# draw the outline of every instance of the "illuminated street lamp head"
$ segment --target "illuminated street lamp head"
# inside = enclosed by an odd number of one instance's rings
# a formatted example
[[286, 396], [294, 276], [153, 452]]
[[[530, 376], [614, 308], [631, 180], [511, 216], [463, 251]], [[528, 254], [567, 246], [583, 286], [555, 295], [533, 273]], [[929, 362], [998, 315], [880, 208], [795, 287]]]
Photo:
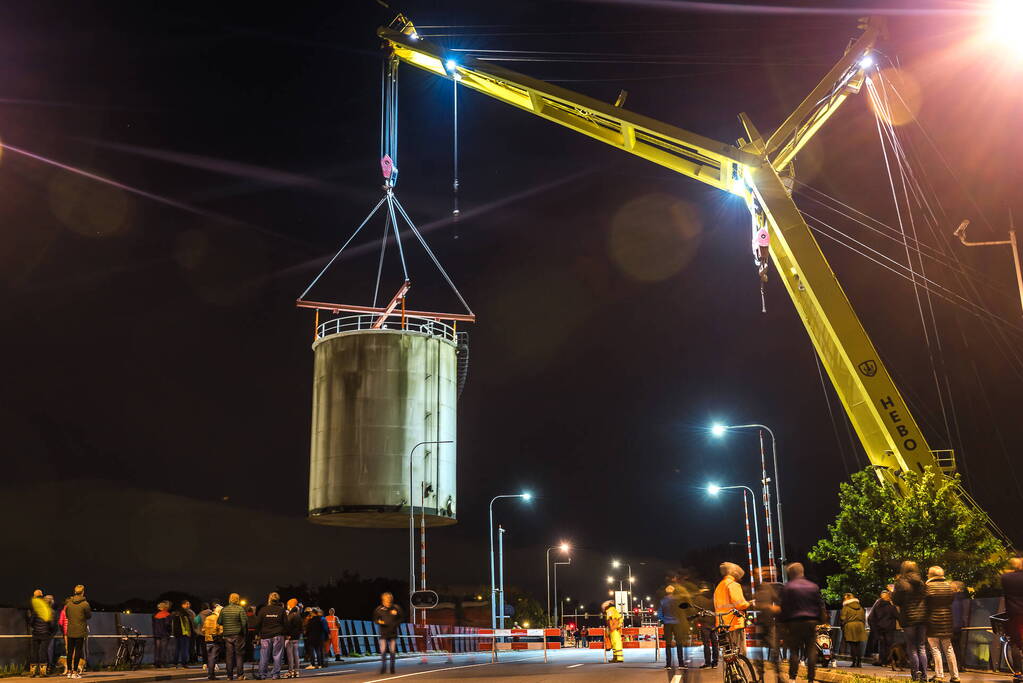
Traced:
[[714, 436], [719, 437], [723, 435], [727, 430], [727, 426], [717, 423], [711, 426], [711, 432]]
[[608, 583], [613, 583], [614, 580], [613, 577], [609, 576], [606, 577]]
[[612, 563], [612, 567], [615, 568], [619, 568], [621, 563], [617, 560], [613, 560]]
[[559, 544], [559, 548], [562, 552], [566, 552], [566, 553], [570, 550], [571, 546], [567, 543], [563, 542]]
[[709, 484], [707, 487], [708, 494], [709, 493], [716, 496], [720, 492], [721, 488], [718, 484]]
[[635, 583], [636, 579], [636, 577], [634, 576], [630, 576], [629, 578], [629, 582], [631, 583]]
[[520, 495], [520, 496], [523, 500], [527, 502], [531, 501], [533, 495], [529, 492], [525, 492], [521, 494]]

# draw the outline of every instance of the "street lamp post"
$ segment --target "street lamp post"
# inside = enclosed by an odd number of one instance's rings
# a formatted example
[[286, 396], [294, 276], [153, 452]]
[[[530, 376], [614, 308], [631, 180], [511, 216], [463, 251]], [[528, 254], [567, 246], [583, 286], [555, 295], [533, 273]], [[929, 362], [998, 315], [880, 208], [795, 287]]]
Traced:
[[1007, 240], [974, 242], [967, 241], [965, 231], [970, 222], [967, 220], [962, 222], [954, 232], [964, 246], [988, 246], [1007, 245], [1011, 247], [1016, 275], [1017, 285], [1019, 290], [1021, 305], [1023, 305], [1023, 264], [1021, 264], [1019, 249], [1017, 241], [1015, 228], [1011, 212], [1010, 215], [1010, 225]]
[[[628, 573], [628, 581], [630, 588], [627, 603], [627, 610], [631, 615], [632, 605], [632, 595], [633, 584], [635, 580], [631, 571], [631, 565], [627, 562], [625, 563]], [[612, 566], [615, 568], [619, 568], [622, 563], [617, 560], [612, 560]]]
[[551, 627], [551, 593], [550, 570], [550, 559], [549, 555], [551, 550], [559, 549], [563, 552], [568, 552], [570, 549], [569, 543], [563, 542], [557, 546], [553, 546], [547, 549], [546, 554], [545, 566], [546, 576], [546, 591], [547, 613], [546, 611], [547, 626]]
[[491, 627], [496, 629], [496, 617], [497, 615], [495, 601], [496, 594], [495, 573], [494, 540], [493, 521], [493, 503], [499, 499], [506, 498], [520, 498], [528, 502], [532, 497], [530, 493], [522, 493], [518, 494], [504, 494], [496, 496], [490, 501], [489, 508], [489, 534], [490, 564], [491, 586], [490, 596], [491, 610]]
[[571, 565], [571, 557], [566, 562], [558, 562], [556, 560], [553, 564], [554, 568], [554, 591], [555, 613], [554, 624], [560, 628], [559, 620], [559, 616], [562, 612], [560, 608], [560, 604], [557, 597], [557, 567], [560, 565]]
[[[412, 621], [414, 627], [417, 619], [415, 617], [416, 611], [412, 603], [411, 597], [415, 590], [415, 575], [414, 526], [413, 457], [414, 451], [421, 446], [430, 445], [451, 444], [452, 440], [418, 442], [409, 452], [409, 494], [408, 498], [409, 514], [409, 560], [410, 566], [409, 585], [410, 614]], [[422, 504], [422, 510], [424, 517], [423, 563], [425, 564], [425, 470], [424, 475], [421, 479], [420, 484], [424, 491], [424, 498]], [[424, 581], [423, 589], [427, 588]]]
[[[707, 488], [709, 493], [716, 496], [722, 490], [743, 489], [743, 497], [749, 560], [751, 567], [751, 588], [755, 594], [756, 588], [754, 581], [752, 563], [752, 553], [749, 547], [750, 543], [749, 530], [749, 514], [746, 499], [746, 493], [748, 492], [755, 511], [755, 505], [756, 497], [754, 491], [749, 487], [744, 485], [720, 486], [711, 484]], [[756, 544], [757, 564], [762, 567], [758, 522], [755, 514], [753, 515]], [[764, 578], [761, 575], [761, 584]]]
[[711, 432], [716, 436], [722, 436], [727, 430], [748, 429], [761, 429], [760, 439], [761, 447], [762, 476], [768, 540], [768, 552], [772, 575], [776, 570], [773, 547], [773, 532], [771, 528], [770, 491], [766, 474], [766, 465], [762, 432], [766, 431], [771, 437], [774, 474], [775, 494], [780, 556], [779, 563], [782, 569], [781, 575], [782, 584], [788, 582], [783, 568], [786, 562], [783, 523], [782, 503], [780, 492], [780, 480], [778, 466], [776, 444], [776, 437], [770, 428], [762, 424], [744, 424], [742, 425], [714, 425]]

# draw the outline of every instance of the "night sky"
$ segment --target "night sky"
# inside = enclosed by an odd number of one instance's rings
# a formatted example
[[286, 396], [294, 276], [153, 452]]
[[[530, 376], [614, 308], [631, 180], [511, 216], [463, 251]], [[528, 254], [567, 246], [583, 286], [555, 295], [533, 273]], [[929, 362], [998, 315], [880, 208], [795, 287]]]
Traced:
[[[5, 568], [0, 601], [19, 600], [38, 584], [59, 595], [81, 580], [108, 602], [176, 589], [264, 591], [280, 583], [324, 580], [345, 570], [401, 578], [407, 571], [405, 532], [321, 529], [303, 520], [307, 500], [313, 315], [293, 301], [379, 198], [378, 141], [381, 49], [374, 30], [400, 9], [419, 25], [463, 26], [421, 30], [443, 46], [544, 52], [539, 58], [503, 65], [610, 102], [627, 88], [627, 108], [733, 144], [743, 131], [735, 115], [746, 110], [763, 131], [771, 131], [817, 82], [856, 34], [856, 13], [703, 12], [667, 2], [404, 2], [389, 11], [372, 1], [282, 3], [40, 2], [0, 7], [0, 143], [0, 281], [4, 378], [0, 385], [5, 535], [22, 564]], [[459, 405], [459, 524], [431, 533], [431, 581], [459, 586], [486, 582], [486, 504], [493, 495], [531, 490], [538, 498], [529, 505], [502, 500], [498, 519], [508, 527], [509, 580], [543, 594], [543, 550], [565, 538], [588, 551], [560, 575], [565, 590], [600, 599], [611, 556], [629, 560], [646, 589], [695, 549], [744, 540], [739, 496], [708, 498], [705, 483], [757, 485], [760, 470], [755, 432], [711, 438], [711, 422], [764, 422], [777, 432], [790, 558], [800, 559], [835, 514], [837, 485], [866, 462], [828, 388], [837, 423], [831, 421], [809, 339], [776, 277], [767, 286], [765, 315], [749, 250], [749, 214], [736, 199], [469, 91], [460, 93], [461, 220], [453, 225], [451, 84], [406, 66], [401, 73], [399, 196], [479, 317], [470, 330], [470, 376]], [[966, 295], [1009, 323], [987, 324], [964, 306], [934, 298], [940, 383], [947, 375], [957, 427], [946, 431], [911, 283], [828, 240], [821, 245], [934, 449], [955, 447], [968, 489], [1014, 539], [1023, 531], [1014, 503], [1023, 493], [1020, 344], [1023, 328], [1008, 249], [946, 246], [959, 220], [971, 218], [970, 239], [1004, 239], [1010, 209], [1023, 216], [1018, 200], [1022, 64], [980, 39], [977, 16], [935, 13], [893, 16], [884, 54], [901, 66], [920, 121], [959, 179], [952, 178], [915, 123], [904, 127], [949, 218], [938, 239], [920, 225], [922, 242], [968, 268], [982, 296]], [[798, 179], [894, 226], [895, 215], [872, 112], [864, 96], [851, 98], [796, 161]], [[368, 304], [377, 260], [371, 247], [342, 260], [314, 291], [316, 298]], [[411, 308], [457, 310], [457, 303], [420, 252], [410, 248]], [[906, 262], [903, 247], [817, 208], [802, 190], [796, 202], [898, 262]], [[154, 194], [147, 198], [26, 157], [14, 147]], [[626, 55], [609, 63], [549, 61], [555, 51]], [[929, 262], [928, 278], [955, 292], [964, 291], [950, 269]], [[401, 274], [391, 261], [385, 290], [396, 288]], [[913, 0], [892, 0], [885, 8], [920, 8]]]

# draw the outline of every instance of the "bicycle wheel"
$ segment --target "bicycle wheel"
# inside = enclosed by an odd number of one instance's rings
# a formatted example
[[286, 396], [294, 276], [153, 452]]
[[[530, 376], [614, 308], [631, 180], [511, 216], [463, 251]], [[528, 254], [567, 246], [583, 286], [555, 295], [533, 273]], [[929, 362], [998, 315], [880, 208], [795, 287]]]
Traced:
[[757, 683], [759, 679], [753, 666], [749, 659], [742, 655], [737, 655], [732, 659], [725, 662], [722, 671], [724, 683]]

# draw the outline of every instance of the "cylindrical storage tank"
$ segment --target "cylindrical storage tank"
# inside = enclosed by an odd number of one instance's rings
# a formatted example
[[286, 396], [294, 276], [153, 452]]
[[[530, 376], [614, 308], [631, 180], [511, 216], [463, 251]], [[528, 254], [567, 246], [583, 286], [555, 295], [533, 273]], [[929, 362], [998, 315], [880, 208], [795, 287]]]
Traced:
[[[408, 527], [410, 504], [415, 512], [417, 527], [424, 507], [428, 527], [456, 523], [456, 456], [457, 336], [452, 326], [432, 320], [410, 319], [390, 325], [391, 329], [371, 329], [375, 316], [349, 316], [320, 324], [314, 345], [314, 377], [308, 518], [316, 523], [340, 526], [389, 528]], [[446, 445], [421, 442], [452, 441]]]

